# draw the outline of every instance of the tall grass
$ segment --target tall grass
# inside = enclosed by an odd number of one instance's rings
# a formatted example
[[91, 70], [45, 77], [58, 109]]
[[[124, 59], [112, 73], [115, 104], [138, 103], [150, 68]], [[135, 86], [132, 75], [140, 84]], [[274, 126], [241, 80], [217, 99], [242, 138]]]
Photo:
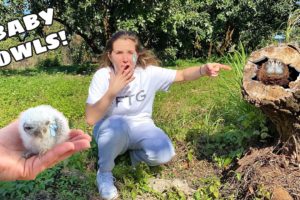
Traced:
[[221, 77], [220, 84], [223, 85], [224, 89], [229, 95], [228, 101], [231, 107], [236, 109], [236, 111], [248, 111], [249, 104], [245, 103], [242, 96], [242, 89], [243, 71], [244, 67], [246, 64], [248, 56], [245, 51], [244, 47], [242, 43], [240, 43], [239, 46], [238, 50], [234, 51], [232, 54], [228, 54], [225, 58], [226, 63], [228, 63], [232, 68], [231, 76], [229, 77]]
[[296, 9], [295, 11], [289, 14], [289, 17], [287, 23], [287, 27], [285, 32], [286, 40], [287, 42], [291, 42], [291, 40], [298, 41], [300, 40], [300, 9]]

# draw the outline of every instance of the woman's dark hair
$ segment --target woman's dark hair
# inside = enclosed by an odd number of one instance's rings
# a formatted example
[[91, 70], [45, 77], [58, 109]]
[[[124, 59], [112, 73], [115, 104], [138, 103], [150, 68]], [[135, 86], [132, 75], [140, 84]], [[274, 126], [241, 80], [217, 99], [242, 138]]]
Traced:
[[119, 31], [115, 33], [114, 33], [111, 38], [107, 42], [105, 50], [102, 55], [100, 61], [100, 67], [105, 67], [109, 66], [113, 67], [108, 55], [113, 51], [113, 45], [116, 40], [121, 39], [129, 39], [136, 43], [136, 51], [138, 54], [137, 66], [143, 67], [144, 68], [148, 66], [149, 65], [158, 65], [161, 63], [160, 62], [153, 52], [144, 48], [141, 43], [138, 37], [134, 32], [128, 31]]

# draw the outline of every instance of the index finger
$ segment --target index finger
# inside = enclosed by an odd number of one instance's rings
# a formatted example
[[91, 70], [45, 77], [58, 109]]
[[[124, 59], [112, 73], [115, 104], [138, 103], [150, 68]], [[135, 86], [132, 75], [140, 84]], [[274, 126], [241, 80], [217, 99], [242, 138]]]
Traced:
[[229, 70], [233, 69], [230, 67], [230, 66], [222, 64], [220, 64], [220, 69]]
[[87, 139], [91, 141], [91, 137], [90, 135], [83, 132], [82, 130], [78, 129], [72, 129], [71, 131], [70, 129], [69, 135], [69, 139], [71, 139], [75, 138], [79, 136], [79, 137]]

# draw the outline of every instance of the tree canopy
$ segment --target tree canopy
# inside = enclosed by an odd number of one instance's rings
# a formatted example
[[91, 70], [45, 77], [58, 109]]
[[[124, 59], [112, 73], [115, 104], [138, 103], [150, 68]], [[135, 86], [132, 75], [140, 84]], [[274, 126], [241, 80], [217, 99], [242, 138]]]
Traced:
[[94, 53], [98, 54], [102, 52], [107, 40], [116, 31], [121, 29], [126, 30], [131, 30], [137, 32], [145, 46], [156, 51], [162, 59], [171, 59], [192, 57], [199, 56], [206, 56], [214, 53], [223, 54], [235, 45], [242, 41], [248, 50], [254, 49], [268, 40], [273, 37], [276, 32], [285, 30], [290, 13], [298, 8], [294, 0], [258, 0], [254, 1], [244, 0], [216, 0], [218, 1], [206, 0], [201, 1], [195, 0], [128, 0], [124, 1], [108, 0], [8, 0], [3, 2], [0, 8], [1, 14], [0, 18], [2, 22], [21, 16], [25, 8], [32, 13], [37, 13], [48, 8], [54, 8], [54, 20], [61, 23], [69, 34], [77, 34], [81, 36]]

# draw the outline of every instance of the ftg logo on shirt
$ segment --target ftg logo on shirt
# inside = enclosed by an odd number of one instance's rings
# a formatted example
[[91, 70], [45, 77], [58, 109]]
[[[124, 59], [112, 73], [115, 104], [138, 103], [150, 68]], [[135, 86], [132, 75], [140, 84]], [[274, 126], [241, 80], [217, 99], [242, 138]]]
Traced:
[[117, 96], [116, 99], [116, 107], [118, 107], [119, 103], [125, 102], [125, 98], [126, 100], [128, 97], [128, 102], [129, 106], [131, 106], [133, 102], [134, 99], [138, 102], [144, 101], [146, 97], [145, 91], [143, 90], [142, 90], [136, 94], [121, 96]]

